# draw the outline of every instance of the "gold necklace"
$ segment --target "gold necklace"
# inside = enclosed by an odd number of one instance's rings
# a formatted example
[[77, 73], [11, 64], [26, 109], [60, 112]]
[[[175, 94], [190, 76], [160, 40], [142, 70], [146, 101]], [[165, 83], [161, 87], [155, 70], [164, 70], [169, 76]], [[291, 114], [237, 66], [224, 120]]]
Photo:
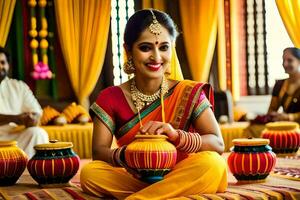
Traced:
[[165, 95], [168, 91], [168, 85], [167, 80], [163, 77], [162, 83], [159, 90], [154, 93], [155, 94], [149, 95], [144, 94], [136, 87], [136, 83], [134, 78], [132, 79], [130, 87], [131, 95], [133, 102], [135, 106], [138, 111], [139, 112], [144, 106], [149, 105], [154, 101], [160, 98], [162, 96], [160, 95]]

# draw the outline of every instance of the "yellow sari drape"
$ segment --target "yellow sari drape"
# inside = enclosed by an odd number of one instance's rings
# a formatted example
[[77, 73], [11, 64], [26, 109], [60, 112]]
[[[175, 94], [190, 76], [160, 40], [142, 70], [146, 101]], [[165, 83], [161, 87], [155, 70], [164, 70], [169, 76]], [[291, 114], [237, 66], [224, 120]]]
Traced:
[[[170, 65], [171, 66], [167, 69], [166, 74], [168, 77], [169, 78], [175, 80], [179, 80], [179, 81], [184, 79], [176, 51], [176, 48], [174, 43], [172, 46], [172, 57]], [[142, 8], [144, 9], [151, 8], [156, 9], [161, 11], [166, 12], [166, 0], [143, 0], [142, 4]]]
[[207, 81], [208, 79], [210, 68], [215, 46], [216, 41], [217, 29], [217, 24], [219, 4], [220, 0], [179, 0], [180, 6], [180, 11], [182, 23], [183, 33], [184, 40], [188, 59], [193, 79], [197, 81]]
[[4, 47], [6, 43], [7, 37], [9, 32], [13, 14], [16, 2], [16, 0], [0, 0], [0, 46]]
[[88, 97], [94, 88], [100, 74], [104, 60], [107, 42], [110, 21], [111, 1], [109, 0], [91, 0], [87, 1], [79, 0], [54, 0], [58, 31], [63, 53], [73, 88], [80, 104], [81, 104], [87, 108], [89, 107]]
[[300, 0], [276, 0], [277, 7], [278, 9], [285, 26], [288, 33], [295, 47], [300, 48]]

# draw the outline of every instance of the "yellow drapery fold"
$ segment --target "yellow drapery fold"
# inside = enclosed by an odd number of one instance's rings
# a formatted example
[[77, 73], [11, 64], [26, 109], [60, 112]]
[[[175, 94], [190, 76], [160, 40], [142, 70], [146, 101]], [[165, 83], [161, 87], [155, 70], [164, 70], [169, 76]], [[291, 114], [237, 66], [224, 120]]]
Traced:
[[80, 104], [87, 108], [89, 105], [88, 97], [94, 88], [100, 74], [104, 60], [109, 30], [111, 5], [111, 0], [91, 0], [87, 1], [79, 0], [54, 0], [58, 31], [60, 41], [69, 76], [70, 76], [71, 83]]
[[142, 8], [144, 9], [148, 8], [152, 8], [162, 11], [166, 11], [166, 0], [143, 0], [142, 3]]
[[288, 33], [295, 47], [300, 48], [300, 0], [276, 0], [277, 7], [278, 9], [285, 26]]
[[239, 61], [239, 21], [238, 23], [239, 17], [238, 11], [239, 0], [230, 0], [230, 27], [231, 53], [231, 64], [232, 84], [232, 96], [234, 101], [235, 101], [239, 100], [240, 96], [240, 82]]
[[221, 0], [219, 4], [218, 23], [217, 41], [217, 45], [218, 67], [218, 72], [219, 86], [220, 90], [224, 90], [223, 91], [227, 89], [226, 78], [226, 47], [225, 30], [225, 26], [224, 7], [224, 0]]
[[[172, 56], [170, 64], [170, 67], [167, 69], [166, 74], [168, 77], [169, 78], [175, 80], [183, 80], [183, 76], [179, 61], [177, 56], [175, 44], [172, 44]], [[166, 1], [164, 0], [143, 0], [142, 4], [142, 8], [145, 9], [151, 8], [159, 10], [165, 12], [166, 10]]]
[[6, 43], [7, 37], [9, 32], [13, 14], [16, 2], [16, 0], [0, 0], [0, 46], [4, 47]]
[[216, 41], [217, 29], [217, 24], [219, 4], [220, 0], [179, 0], [180, 6], [180, 11], [182, 23], [183, 34], [185, 46], [187, 54], [188, 60], [192, 75], [193, 79], [197, 81], [207, 81], [208, 79], [210, 69]]

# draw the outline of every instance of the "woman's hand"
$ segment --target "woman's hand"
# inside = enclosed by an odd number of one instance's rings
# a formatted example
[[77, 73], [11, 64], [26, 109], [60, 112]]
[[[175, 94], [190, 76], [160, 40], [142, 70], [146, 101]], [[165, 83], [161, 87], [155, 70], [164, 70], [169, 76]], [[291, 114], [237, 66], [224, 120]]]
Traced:
[[271, 112], [269, 115], [271, 116], [272, 121], [290, 121], [289, 115], [286, 113]]
[[141, 134], [159, 135], [163, 134], [166, 135], [171, 142], [175, 142], [179, 136], [179, 135], [175, 129], [173, 128], [171, 124], [167, 123], [165, 123], [157, 121], [148, 121], [140, 130]]

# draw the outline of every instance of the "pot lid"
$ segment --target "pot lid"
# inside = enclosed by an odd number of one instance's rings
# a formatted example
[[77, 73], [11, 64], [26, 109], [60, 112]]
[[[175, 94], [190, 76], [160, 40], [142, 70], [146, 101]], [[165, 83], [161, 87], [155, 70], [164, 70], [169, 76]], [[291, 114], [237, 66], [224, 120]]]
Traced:
[[73, 146], [72, 142], [60, 142], [57, 140], [50, 140], [49, 143], [35, 145], [34, 148], [36, 150], [58, 150], [63, 149], [72, 148]]
[[239, 139], [235, 139], [232, 141], [235, 146], [257, 146], [268, 145], [269, 143], [269, 139], [255, 138], [241, 138]]
[[169, 138], [165, 135], [159, 135], [145, 134], [136, 134], [135, 137], [137, 139], [166, 139]]
[[12, 146], [17, 144], [17, 141], [11, 140], [13, 141], [0, 141], [0, 147], [7, 146]]
[[266, 128], [269, 130], [291, 130], [298, 129], [299, 127], [298, 123], [294, 122], [284, 121], [280, 121], [278, 122], [271, 122], [266, 124]]

